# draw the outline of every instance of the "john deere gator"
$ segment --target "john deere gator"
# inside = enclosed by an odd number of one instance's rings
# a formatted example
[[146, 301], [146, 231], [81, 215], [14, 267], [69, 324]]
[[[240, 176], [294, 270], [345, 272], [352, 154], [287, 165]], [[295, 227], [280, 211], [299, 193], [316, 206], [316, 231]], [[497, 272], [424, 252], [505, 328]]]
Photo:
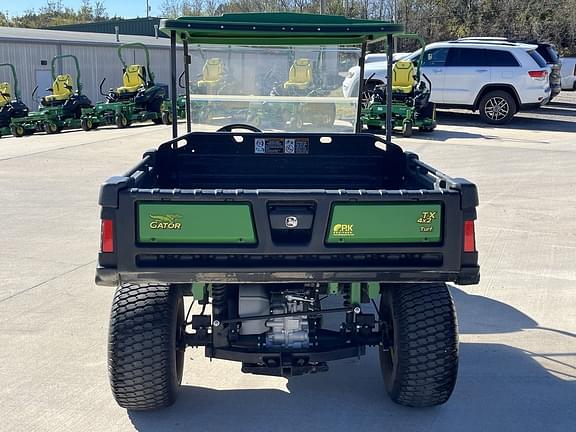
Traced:
[[[143, 159], [122, 175], [111, 177], [100, 187], [101, 243], [96, 274], [97, 284], [117, 287], [111, 311], [107, 366], [113, 395], [120, 406], [135, 410], [159, 409], [175, 402], [184, 371], [185, 349], [202, 347], [207, 358], [240, 362], [245, 373], [287, 377], [327, 371], [330, 362], [364, 355], [371, 346], [379, 352], [383, 386], [396, 403], [420, 408], [447, 402], [456, 382], [458, 363], [458, 340], [455, 310], [447, 283], [476, 284], [480, 279], [474, 232], [478, 197], [475, 185], [464, 179], [453, 179], [391, 142], [389, 126], [386, 138], [360, 131], [360, 100], [298, 97], [298, 103], [354, 104], [357, 116], [350, 118], [350, 111], [338, 110], [334, 124], [318, 133], [261, 130], [251, 124], [229, 124], [217, 130], [195, 131], [177, 137], [177, 124], [172, 123], [173, 139], [144, 154]], [[362, 70], [367, 43], [385, 40], [392, 58], [392, 35], [403, 31], [402, 25], [388, 22], [302, 14], [245, 14], [163, 20], [161, 26], [171, 39], [172, 94], [176, 94], [177, 44], [183, 42], [184, 68], [189, 68], [189, 43], [258, 46], [270, 53], [279, 46], [354, 46]], [[357, 373], [358, 364], [349, 363], [349, 374]], [[188, 102], [187, 129], [191, 128], [190, 106]], [[171, 108], [176, 119], [176, 99]]]

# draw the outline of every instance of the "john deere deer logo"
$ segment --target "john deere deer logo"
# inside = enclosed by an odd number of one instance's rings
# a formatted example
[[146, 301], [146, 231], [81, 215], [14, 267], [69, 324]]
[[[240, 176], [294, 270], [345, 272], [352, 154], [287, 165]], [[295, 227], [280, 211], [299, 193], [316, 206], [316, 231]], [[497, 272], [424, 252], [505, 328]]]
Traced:
[[181, 216], [176, 214], [168, 214], [166, 215], [148, 215], [152, 220], [148, 226], [152, 229], [158, 229], [179, 230], [183, 227], [179, 219], [181, 219]]

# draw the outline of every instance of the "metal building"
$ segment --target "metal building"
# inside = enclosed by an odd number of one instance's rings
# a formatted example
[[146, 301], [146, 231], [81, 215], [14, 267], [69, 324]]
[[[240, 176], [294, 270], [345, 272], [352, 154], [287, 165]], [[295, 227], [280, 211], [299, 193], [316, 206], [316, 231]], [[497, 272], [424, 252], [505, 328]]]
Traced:
[[168, 37], [167, 35], [159, 31], [159, 27], [161, 18], [155, 17], [150, 17], [146, 18], [122, 19], [114, 19], [105, 21], [89, 23], [80, 23], [46, 27], [46, 29], [72, 31], [115, 34], [117, 33], [131, 35]]
[[[104, 90], [122, 85], [122, 66], [117, 55], [117, 48], [121, 43], [141, 42], [150, 48], [151, 68], [155, 74], [157, 83], [166, 84], [170, 83], [169, 46], [169, 39], [143, 36], [108, 34], [4, 27], [0, 27], [0, 63], [12, 63], [16, 68], [23, 101], [32, 109], [36, 109], [40, 97], [50, 93], [45, 90], [52, 86], [51, 61], [54, 56], [64, 54], [73, 54], [79, 59], [83, 91], [94, 103], [103, 99], [99, 92], [99, 83], [105, 78]], [[144, 64], [145, 58], [142, 50], [135, 49], [126, 52], [126, 59], [128, 63]], [[56, 73], [69, 73], [75, 78], [74, 64], [69, 60], [57, 61]], [[11, 80], [8, 71], [5, 67], [0, 73], [0, 82]], [[33, 99], [32, 94], [37, 86], [38, 88]], [[182, 62], [181, 54], [177, 59]], [[179, 64], [179, 70], [184, 68]]]

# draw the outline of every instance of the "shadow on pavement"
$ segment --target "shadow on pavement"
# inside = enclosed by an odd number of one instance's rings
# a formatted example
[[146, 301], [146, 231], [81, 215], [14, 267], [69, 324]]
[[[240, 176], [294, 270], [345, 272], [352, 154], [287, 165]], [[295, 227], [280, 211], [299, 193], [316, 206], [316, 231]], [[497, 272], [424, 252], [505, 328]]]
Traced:
[[411, 136], [411, 139], [426, 141], [443, 142], [452, 139], [458, 139], [462, 140], [469, 139], [498, 140], [498, 137], [489, 135], [473, 133], [466, 132], [462, 130], [456, 131], [443, 130], [440, 124], [439, 127], [430, 133], [424, 133], [417, 131]]
[[[447, 404], [436, 408], [414, 409], [398, 406], [389, 400], [382, 385], [376, 349], [369, 349], [366, 357], [332, 363], [330, 372], [288, 379], [286, 391], [276, 389], [220, 390], [191, 386], [183, 386], [176, 404], [168, 409], [152, 412], [128, 412], [131, 421], [137, 430], [145, 432], [168, 431], [232, 431], [237, 432], [276, 431], [449, 431], [461, 432], [490, 431], [567, 431], [574, 427], [573, 414], [576, 405], [576, 370], [564, 380], [553, 375], [535, 360], [548, 354], [535, 354], [502, 344], [490, 343], [462, 343], [459, 379], [454, 394]], [[505, 304], [480, 296], [470, 295], [459, 289], [453, 288], [462, 333], [503, 333], [538, 327], [537, 323], [521, 312]], [[560, 361], [565, 367], [576, 368]]]
[[[485, 128], [513, 129], [547, 131], [570, 132], [576, 132], [576, 121], [574, 121], [576, 115], [576, 111], [573, 113], [562, 112], [562, 110], [540, 109], [528, 112], [523, 112], [513, 118], [509, 124], [498, 126], [489, 125], [482, 123], [477, 113], [467, 112], [445, 111], [438, 111], [437, 116], [439, 127], [443, 125], [461, 126], [465, 126]], [[567, 116], [566, 121], [544, 117], [547, 115], [554, 116]], [[572, 121], [568, 121], [569, 117]]]

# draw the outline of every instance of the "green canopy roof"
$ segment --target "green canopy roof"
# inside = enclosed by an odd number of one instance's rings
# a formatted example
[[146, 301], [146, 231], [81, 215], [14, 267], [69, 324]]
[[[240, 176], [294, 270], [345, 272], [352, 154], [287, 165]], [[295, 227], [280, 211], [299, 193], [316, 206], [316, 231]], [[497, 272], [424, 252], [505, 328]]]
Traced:
[[341, 16], [320, 15], [293, 13], [238, 13], [219, 16], [187, 16], [176, 19], [170, 19], [162, 20], [160, 27], [165, 34], [175, 31], [179, 39], [185, 39], [192, 43], [211, 44], [238, 45], [336, 45], [356, 44], [379, 40], [390, 34], [400, 33], [404, 30], [401, 24], [383, 21], [359, 19], [351, 19]]

